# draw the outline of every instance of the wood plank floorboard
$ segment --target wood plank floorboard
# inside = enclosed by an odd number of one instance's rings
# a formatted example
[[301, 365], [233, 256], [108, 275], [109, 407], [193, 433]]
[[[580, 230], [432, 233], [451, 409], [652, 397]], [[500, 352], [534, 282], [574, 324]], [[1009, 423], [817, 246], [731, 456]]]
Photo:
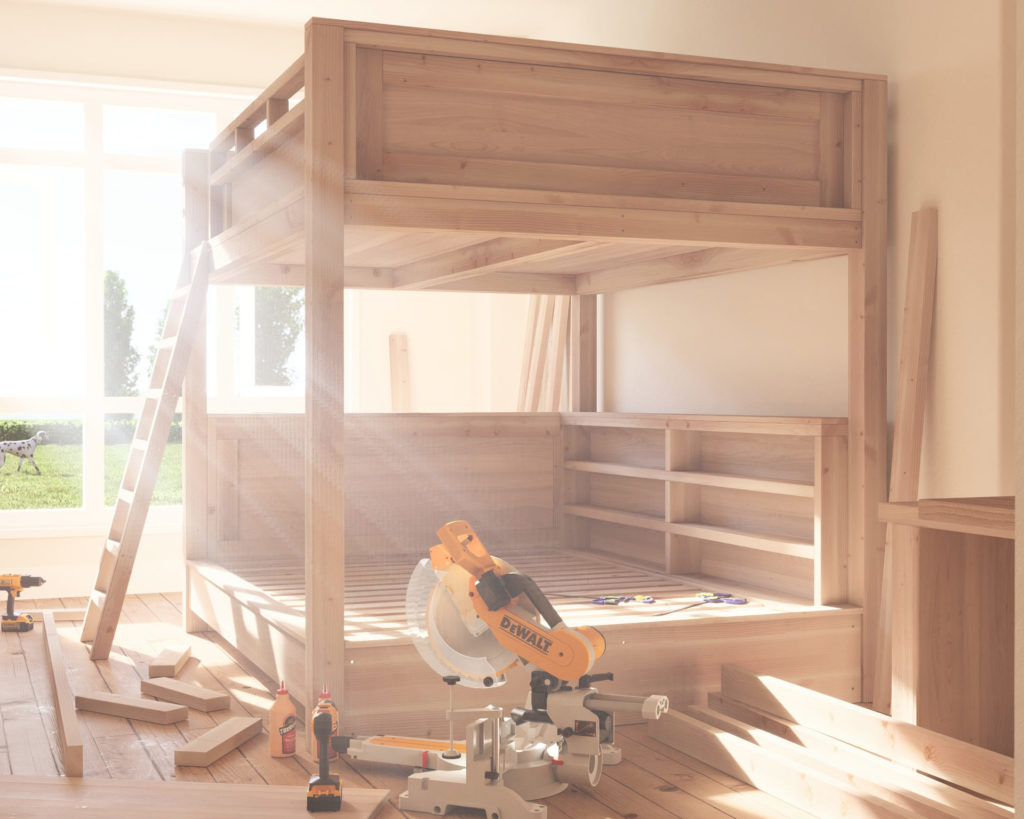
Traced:
[[[140, 697], [140, 681], [148, 677], [148, 664], [166, 645], [189, 643], [192, 655], [177, 679], [231, 695], [230, 708], [207, 713], [190, 708], [188, 722], [161, 725], [80, 711], [86, 777], [137, 780], [171, 780], [251, 784], [304, 785], [316, 767], [306, 752], [285, 760], [270, 757], [265, 733], [255, 737], [207, 768], [175, 767], [173, 750], [232, 716], [258, 716], [265, 720], [274, 696], [267, 690], [273, 683], [243, 658], [231, 655], [222, 640], [214, 634], [185, 635], [181, 627], [181, 597], [178, 593], [128, 596], [109, 658], [95, 663], [88, 658], [88, 647], [79, 642], [80, 621], [58, 621], [72, 687], [78, 694], [96, 690]], [[649, 738], [643, 724], [618, 728], [618, 743], [625, 753], [622, 765], [606, 767], [600, 784], [594, 791], [573, 787], [546, 801], [549, 819], [797, 819], [807, 815], [695, 759]], [[28, 633], [0, 635], [0, 790], [3, 775], [56, 776], [61, 771], [52, 699], [40, 625]], [[412, 769], [341, 758], [332, 768], [350, 788], [390, 788], [393, 796], [378, 815], [384, 819], [416, 819], [425, 815], [399, 811], [398, 798]], [[81, 598], [18, 600], [20, 609], [62, 608], [83, 609], [86, 601]], [[480, 819], [482, 811], [456, 810], [448, 815], [457, 819]]]

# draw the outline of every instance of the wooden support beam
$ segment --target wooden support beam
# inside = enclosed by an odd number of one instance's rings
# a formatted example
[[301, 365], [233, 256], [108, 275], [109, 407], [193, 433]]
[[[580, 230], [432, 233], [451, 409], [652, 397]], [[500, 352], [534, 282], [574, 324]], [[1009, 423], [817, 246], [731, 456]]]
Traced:
[[304, 229], [306, 276], [305, 306], [306, 350], [304, 559], [305, 591], [305, 688], [300, 698], [307, 704], [317, 702], [317, 693], [324, 684], [332, 691], [344, 692], [345, 595], [344, 412], [344, 244], [346, 164], [345, 133], [346, 100], [344, 26], [313, 20], [306, 24], [305, 34]]
[[262, 723], [259, 717], [232, 717], [183, 746], [174, 750], [174, 765], [202, 767], [209, 766], [226, 754], [262, 732]]
[[65, 777], [83, 777], [83, 748], [80, 729], [75, 708], [74, 698], [68, 675], [68, 671], [54, 617], [52, 611], [44, 611], [42, 615], [43, 635], [50, 674], [57, 730], [57, 738], [63, 764]]
[[887, 129], [887, 89], [884, 80], [863, 81], [861, 183], [854, 188], [861, 193], [863, 218], [861, 247], [848, 256], [848, 332], [849, 336], [848, 387], [850, 528], [849, 537], [849, 601], [864, 608], [862, 696], [866, 702], [873, 698], [875, 652], [885, 528], [877, 520], [876, 505], [886, 497], [886, 456], [887, 447], [886, 380]]
[[1002, 754], [882, 715], [872, 710], [848, 703], [768, 675], [758, 675], [733, 665], [722, 665], [722, 696], [790, 720], [891, 760], [1000, 801], [1011, 804], [1013, 797], [1013, 759]]
[[[925, 209], [914, 213], [912, 217], [907, 279], [899, 362], [896, 415], [894, 421], [889, 493], [889, 502], [918, 501], [925, 401], [927, 388], [937, 269], [937, 210]], [[909, 634], [912, 644], [893, 645], [891, 620], [892, 612], [894, 531], [891, 523], [886, 528], [880, 599], [873, 705], [878, 711], [889, 713], [892, 707], [893, 650], [914, 655], [907, 658], [916, 664], [916, 640]], [[916, 672], [903, 662], [899, 670], [906, 684]], [[906, 708], [893, 716], [916, 723], [916, 714]], [[899, 579], [901, 587], [918, 582], [916, 577]]]
[[175, 677], [181, 670], [191, 655], [191, 646], [187, 645], [165, 646], [158, 655], [148, 666], [148, 678], [163, 677]]
[[389, 335], [389, 354], [391, 397], [391, 411], [401, 413], [410, 412], [411, 404], [408, 341], [407, 335], [403, 333], [397, 333]]
[[1013, 809], [978, 797], [933, 778], [917, 774], [907, 767], [890, 761], [820, 732], [712, 692], [708, 697], [709, 706], [715, 711], [740, 721], [750, 727], [771, 734], [799, 747], [836, 768], [879, 783], [895, 790], [916, 794], [953, 810], [956, 816], [988, 817], [1004, 819], [1013, 815]]
[[103, 692], [94, 692], [87, 694], [80, 694], [75, 697], [76, 709], [160, 724], [170, 724], [188, 719], [188, 708], [180, 705]]
[[394, 285], [395, 289], [424, 289], [443, 284], [447, 285], [484, 274], [498, 271], [518, 264], [529, 263], [560, 257], [590, 247], [590, 243], [574, 241], [544, 239], [496, 238], [458, 249], [423, 260], [410, 263], [393, 269]]
[[348, 180], [345, 199], [347, 225], [385, 227], [409, 230], [457, 230], [490, 236], [608, 242], [651, 241], [682, 246], [795, 247], [844, 252], [860, 248], [862, 235], [859, 214], [850, 210], [721, 202], [706, 204], [694, 200], [560, 193], [557, 202], [552, 202], [550, 192], [501, 189], [500, 197], [489, 188]]
[[531, 371], [531, 364], [540, 314], [541, 297], [537, 295], [530, 295], [528, 303], [520, 378], [520, 383], [517, 404], [517, 411], [522, 412], [526, 410], [527, 403], [528, 387]]
[[832, 257], [838, 255], [835, 251], [807, 250], [796, 248], [746, 248], [715, 247], [678, 254], [674, 256], [577, 275], [576, 288], [579, 293], [600, 293], [622, 289], [661, 284], [689, 279], [719, 275], [777, 265]]
[[800, 764], [678, 711], [671, 710], [657, 720], [650, 723], [649, 731], [653, 738], [696, 758], [746, 783], [816, 816], [855, 819], [893, 819], [897, 817], [916, 817], [915, 813], [871, 795], [866, 794], [841, 779], [808, 769]]
[[219, 692], [180, 681], [173, 678], [159, 678], [157, 679], [142, 680], [140, 684], [141, 692], [156, 699], [189, 707], [205, 712], [230, 708], [230, 696], [226, 691]]

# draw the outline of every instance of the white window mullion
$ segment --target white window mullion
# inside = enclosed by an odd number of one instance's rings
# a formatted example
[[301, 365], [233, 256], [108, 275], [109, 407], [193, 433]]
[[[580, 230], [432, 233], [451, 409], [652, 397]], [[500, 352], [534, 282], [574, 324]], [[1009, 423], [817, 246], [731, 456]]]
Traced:
[[105, 459], [104, 436], [104, 294], [103, 171], [102, 108], [98, 102], [88, 102], [85, 107], [85, 136], [86, 158], [85, 170], [86, 270], [85, 305], [86, 315], [85, 362], [86, 372], [83, 414], [83, 507], [88, 517], [100, 517], [104, 508], [104, 469]]

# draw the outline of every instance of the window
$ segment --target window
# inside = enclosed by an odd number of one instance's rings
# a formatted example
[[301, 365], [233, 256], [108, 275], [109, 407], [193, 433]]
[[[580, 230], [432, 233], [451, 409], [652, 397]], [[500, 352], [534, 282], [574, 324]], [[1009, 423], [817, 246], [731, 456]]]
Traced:
[[[0, 252], [0, 278], [24, 309], [6, 310], [0, 325], [0, 349], [4, 350], [4, 388], [0, 396], [0, 441], [27, 438], [44, 429], [49, 435], [34, 457], [42, 476], [26, 463], [18, 473], [18, 459], [9, 457], [0, 471], [0, 520], [11, 526], [106, 525], [134, 427], [169, 298], [179, 274], [183, 245], [181, 153], [184, 148], [203, 148], [251, 98], [250, 91], [229, 89], [146, 88], [37, 76], [0, 78]], [[174, 506], [181, 503], [180, 422], [172, 432], [153, 503]], [[180, 509], [174, 508], [162, 510], [168, 524], [180, 519]]]

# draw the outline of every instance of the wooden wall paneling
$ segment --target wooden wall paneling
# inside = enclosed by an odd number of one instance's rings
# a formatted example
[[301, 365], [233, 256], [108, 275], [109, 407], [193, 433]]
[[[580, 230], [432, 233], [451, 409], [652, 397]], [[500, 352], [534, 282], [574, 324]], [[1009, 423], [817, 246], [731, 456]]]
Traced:
[[[193, 333], [193, 345], [183, 385], [183, 550], [184, 560], [206, 559], [208, 514], [206, 449], [208, 420], [207, 411], [207, 325], [205, 311]], [[209, 238], [210, 224], [210, 187], [208, 181], [210, 170], [211, 155], [208, 151], [186, 150], [183, 157], [185, 224], [185, 248], [190, 251]], [[186, 590], [182, 606], [184, 629], [189, 632], [199, 630], [200, 624], [193, 618], [186, 584], [182, 584]]]
[[[897, 383], [897, 401], [894, 421], [889, 493], [889, 502], [905, 502], [918, 500], [925, 403], [927, 388], [936, 281], [937, 253], [937, 210], [925, 209], [913, 213]], [[891, 622], [892, 568], [892, 527], [887, 525], [882, 569], [874, 691], [874, 707], [887, 713], [891, 706], [891, 675], [892, 645]]]
[[876, 504], [886, 497], [887, 420], [886, 415], [886, 354], [887, 92], [884, 80], [865, 80], [863, 89], [862, 134], [862, 227], [861, 248], [850, 254], [848, 270], [849, 288], [849, 413], [850, 568], [849, 579], [850, 601], [864, 607], [864, 697], [869, 702], [873, 697], [874, 667], [885, 528], [877, 521]]
[[[669, 428], [665, 430], [665, 470], [670, 471], [699, 471], [701, 467], [701, 433], [687, 430], [677, 430]], [[668, 481], [665, 486], [666, 521], [670, 523], [699, 521], [701, 517], [701, 486]], [[665, 532], [665, 571], [675, 574], [699, 573], [701, 569], [701, 541], [688, 536]]]
[[815, 439], [815, 471], [814, 526], [815, 560], [814, 601], [816, 605], [827, 605], [845, 602], [848, 598], [848, 556], [847, 543], [849, 524], [847, 511], [848, 495], [848, 443], [846, 438], [835, 436], [820, 436]]
[[377, 49], [346, 46], [355, 50], [355, 75], [352, 79], [354, 99], [347, 102], [355, 105], [354, 137], [356, 146], [354, 167], [352, 171], [357, 178], [370, 179], [382, 179], [384, 163], [383, 101], [383, 75], [382, 52]]
[[[83, 748], [81, 732], [75, 708], [74, 697], [55, 619], [52, 612], [45, 610], [42, 614], [43, 637], [49, 668], [57, 730], [57, 740], [65, 777], [83, 777]], [[17, 747], [12, 751], [18, 753]]]
[[[812, 560], [760, 550], [749, 549], [724, 543], [704, 541], [701, 546], [701, 573], [720, 579], [726, 586], [731, 582], [787, 594], [799, 600], [808, 601], [813, 599], [814, 564]], [[730, 591], [726, 588], [717, 591]]]
[[[563, 445], [563, 461], [586, 461], [590, 459], [589, 431], [582, 427], [562, 425], [561, 430]], [[563, 505], [590, 505], [590, 475], [584, 472], [566, 470], [563, 480]], [[563, 544], [568, 548], [586, 549], [590, 547], [589, 528], [589, 520], [575, 515], [565, 514], [563, 510]]]
[[830, 207], [844, 207], [844, 142], [846, 130], [845, 125], [845, 95], [824, 93], [820, 97], [818, 176], [821, 188], [819, 205]]
[[572, 295], [570, 299], [569, 362], [569, 411], [574, 412], [595, 412], [598, 406], [597, 385], [597, 295]]
[[306, 335], [305, 492], [306, 663], [304, 703], [316, 702], [316, 693], [324, 684], [344, 700], [344, 579], [345, 575], [344, 422], [343, 368], [344, 364], [344, 231], [338, 228], [345, 223], [345, 172], [344, 27], [312, 20], [305, 29], [304, 223], [306, 275]]
[[890, 545], [892, 554], [891, 653], [891, 676], [890, 709], [894, 718], [913, 724], [918, 723], [918, 692], [920, 685], [920, 590], [921, 532], [916, 527], [892, 524]]
[[664, 469], [664, 429], [645, 429], [604, 427], [594, 427], [589, 430], [590, 442], [590, 460], [601, 462]]
[[1010, 757], [834, 698], [773, 676], [754, 673], [734, 665], [722, 665], [722, 696], [793, 721], [873, 753], [989, 797], [1008, 803], [1013, 800], [1013, 761]]

